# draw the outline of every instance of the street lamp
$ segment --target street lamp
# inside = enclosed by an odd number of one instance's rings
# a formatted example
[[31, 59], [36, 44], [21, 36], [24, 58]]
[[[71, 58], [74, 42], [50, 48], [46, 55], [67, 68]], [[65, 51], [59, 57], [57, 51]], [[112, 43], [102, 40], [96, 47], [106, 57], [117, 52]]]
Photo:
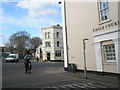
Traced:
[[85, 51], [86, 47], [85, 41], [90, 39], [83, 39], [83, 46], [84, 58], [84, 76], [86, 80], [87, 78], [87, 73], [86, 60], [86, 55]]
[[63, 38], [64, 42], [64, 61], [65, 59], [64, 64], [64, 68], [66, 72], [68, 69], [68, 62], [69, 62], [68, 58], [69, 60], [68, 55], [68, 40], [67, 42], [68, 38], [67, 40], [68, 35], [67, 37], [67, 31], [66, 18], [66, 4], [65, 0], [63, 0], [57, 3], [62, 5], [62, 14], [63, 28], [63, 36], [64, 40]]

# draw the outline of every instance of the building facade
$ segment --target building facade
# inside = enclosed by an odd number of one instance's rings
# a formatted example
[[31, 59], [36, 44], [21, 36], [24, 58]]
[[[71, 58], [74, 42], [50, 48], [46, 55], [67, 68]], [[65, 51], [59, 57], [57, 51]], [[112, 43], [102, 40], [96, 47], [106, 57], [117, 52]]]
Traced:
[[57, 26], [54, 25], [52, 26], [45, 27], [41, 29], [42, 33], [42, 37], [43, 43], [42, 48], [43, 56], [43, 60], [57, 61], [58, 60], [64, 60], [64, 56], [63, 52], [64, 54], [63, 49], [63, 35], [62, 31], [63, 33], [62, 28], [60, 25], [55, 25]]
[[40, 45], [36, 48], [35, 57], [36, 57], [40, 59], [41, 57], [42, 59], [42, 45]]
[[[94, 2], [65, 2], [62, 4], [63, 20], [63, 29], [64, 45], [65, 59], [64, 66], [67, 71], [68, 65], [70, 63], [74, 63], [77, 65], [77, 69], [82, 70], [84, 70], [85, 64], [84, 59], [84, 55], [86, 59], [86, 66], [88, 71], [103, 72], [111, 73], [115, 73], [119, 74], [120, 72], [120, 53], [119, 48], [120, 44], [120, 40], [119, 36], [120, 30], [119, 25], [120, 27], [120, 22], [118, 18], [119, 13], [120, 13], [118, 9], [119, 4], [116, 0], [116, 2], [109, 2], [109, 0], [105, 1], [106, 0], [100, 1], [101, 0], [97, 0]], [[89, 39], [84, 42], [82, 42], [86, 39]], [[85, 49], [85, 54], [84, 52]]]

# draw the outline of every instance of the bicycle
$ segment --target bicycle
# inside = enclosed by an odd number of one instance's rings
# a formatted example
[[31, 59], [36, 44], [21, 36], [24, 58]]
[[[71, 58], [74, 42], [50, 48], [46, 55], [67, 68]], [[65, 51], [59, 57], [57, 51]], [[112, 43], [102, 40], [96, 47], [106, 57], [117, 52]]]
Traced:
[[25, 69], [26, 73], [30, 73], [31, 75], [31, 70], [32, 66], [31, 63], [27, 63], [29, 64], [25, 66]]

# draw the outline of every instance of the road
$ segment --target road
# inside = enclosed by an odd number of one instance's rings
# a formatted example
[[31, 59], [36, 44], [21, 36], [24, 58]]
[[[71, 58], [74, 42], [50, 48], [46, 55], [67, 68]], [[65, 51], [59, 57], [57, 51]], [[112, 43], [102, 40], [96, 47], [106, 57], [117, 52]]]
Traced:
[[[63, 62], [37, 62], [33, 60], [33, 62], [31, 59], [32, 65], [32, 74], [26, 74], [24, 69], [24, 65], [22, 61], [21, 61], [17, 63], [7, 63], [3, 62], [2, 69], [3, 73], [2, 74], [2, 84], [3, 90], [5, 89], [3, 88], [13, 88], [12, 90], [16, 88], [23, 88], [22, 90], [25, 88], [28, 88], [34, 90], [41, 90], [39, 89], [46, 90], [79, 90], [86, 90], [96, 88], [115, 88], [118, 86], [106, 83], [100, 82], [95, 81], [87, 80], [81, 77], [79, 73], [77, 74], [76, 74], [69, 72], [65, 72], [63, 68]], [[35, 89], [36, 88], [38, 89]]]

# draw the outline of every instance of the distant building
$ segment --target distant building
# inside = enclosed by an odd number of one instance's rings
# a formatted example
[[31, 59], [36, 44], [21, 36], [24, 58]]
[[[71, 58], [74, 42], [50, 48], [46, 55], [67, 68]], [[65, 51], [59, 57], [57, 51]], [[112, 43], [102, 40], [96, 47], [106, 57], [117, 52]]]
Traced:
[[35, 57], [42, 58], [42, 45], [41, 45], [36, 48]]
[[42, 45], [43, 43], [42, 48], [43, 56], [43, 60], [50, 60], [51, 61], [64, 60], [63, 55], [64, 55], [63, 52], [64, 54], [63, 49], [63, 35], [62, 31], [63, 33], [62, 28], [60, 25], [55, 25], [57, 26], [54, 25], [52, 26], [45, 27], [41, 29], [42, 33], [42, 38], [43, 40]]
[[[118, 18], [120, 13], [118, 10], [119, 8], [120, 3], [116, 2], [108, 2], [111, 0], [96, 0], [96, 2], [63, 2], [63, 9], [62, 7], [63, 13], [63, 20], [64, 26], [63, 24], [64, 38], [64, 49], [65, 57], [64, 66], [66, 71], [68, 68], [68, 64], [70, 63], [74, 63], [77, 65], [77, 69], [80, 70], [84, 70], [84, 47], [85, 46], [86, 53], [86, 66], [88, 71], [106, 73], [113, 73], [120, 74], [120, 49], [119, 51], [120, 41], [119, 35], [120, 33], [120, 22]], [[86, 38], [90, 40], [85, 41], [86, 45], [83, 44], [83, 39], [87, 39]]]

